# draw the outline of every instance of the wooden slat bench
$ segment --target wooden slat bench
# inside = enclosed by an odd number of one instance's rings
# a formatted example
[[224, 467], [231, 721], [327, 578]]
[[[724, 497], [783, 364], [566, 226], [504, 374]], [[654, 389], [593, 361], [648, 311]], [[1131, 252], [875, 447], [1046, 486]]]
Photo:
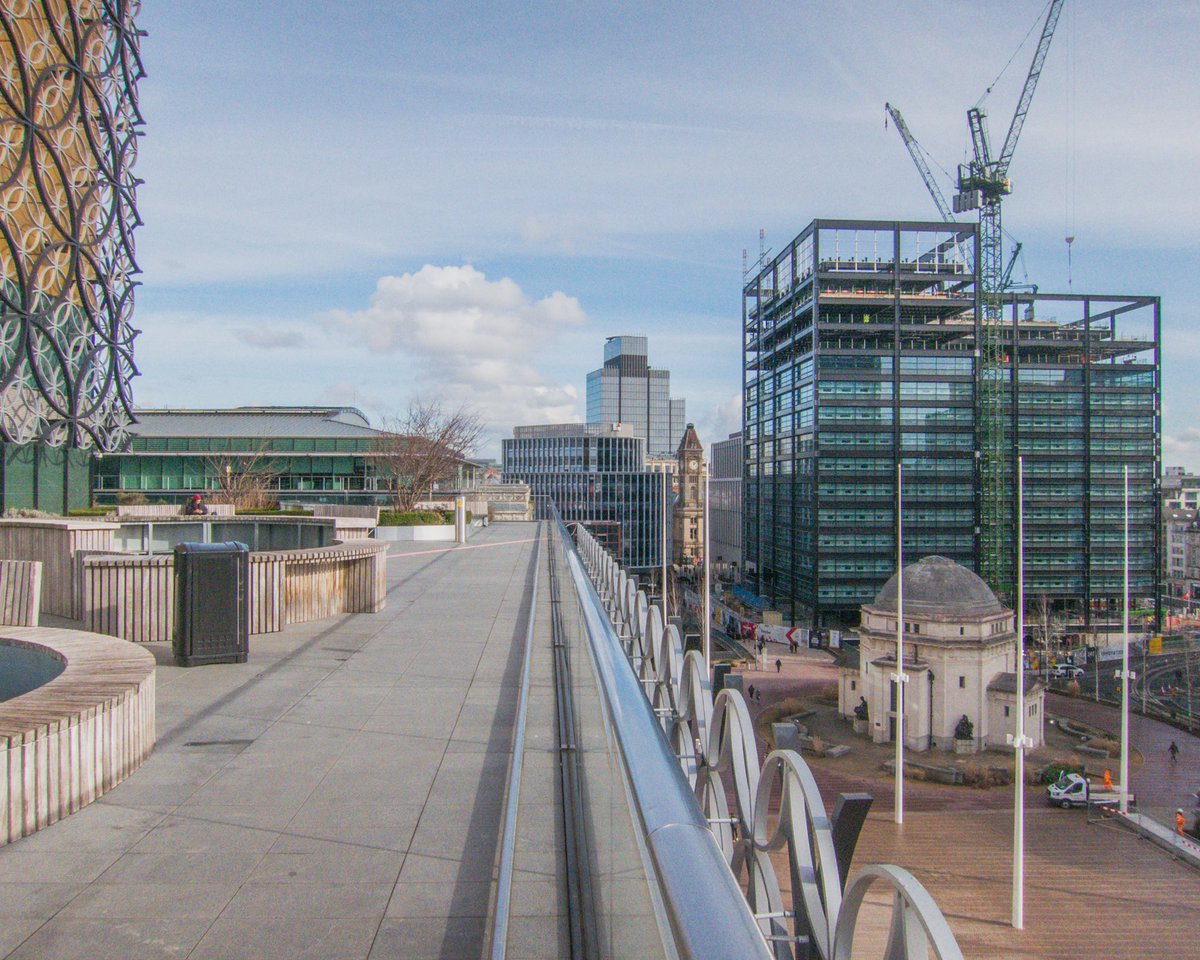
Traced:
[[22, 560], [0, 560], [0, 625], [37, 627], [39, 623], [42, 572], [42, 563], [38, 561]]
[[65, 662], [65, 670], [48, 683], [0, 704], [0, 846], [50, 825], [109, 791], [137, 768], [151, 752], [155, 741], [155, 660], [148, 651], [127, 642], [87, 632], [60, 629], [0, 627], [0, 644], [38, 648]]

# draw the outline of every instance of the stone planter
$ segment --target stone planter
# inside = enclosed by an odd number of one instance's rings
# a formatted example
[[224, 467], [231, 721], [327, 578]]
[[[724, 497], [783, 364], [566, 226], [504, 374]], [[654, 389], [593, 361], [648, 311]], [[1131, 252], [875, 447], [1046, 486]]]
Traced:
[[392, 541], [446, 541], [453, 542], [455, 538], [455, 528], [453, 524], [440, 524], [438, 525], [382, 526], [376, 528], [375, 538], [379, 540]]
[[975, 755], [978, 751], [978, 746], [974, 740], [970, 740], [954, 739], [954, 751], [956, 755]]
[[869, 720], [854, 718], [852, 722], [854, 732], [857, 734], [861, 734], [866, 735], [869, 731]]

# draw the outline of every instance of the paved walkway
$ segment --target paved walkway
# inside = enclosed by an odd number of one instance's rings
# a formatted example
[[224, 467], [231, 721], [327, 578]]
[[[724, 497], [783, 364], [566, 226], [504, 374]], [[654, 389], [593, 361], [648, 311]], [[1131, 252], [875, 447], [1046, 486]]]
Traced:
[[[1026, 868], [1025, 931], [1011, 928], [1013, 797], [1012, 788], [975, 789], [906, 782], [904, 825], [895, 825], [892, 811], [893, 781], [881, 773], [871, 778], [840, 773], [837, 761], [823, 761], [811, 767], [829, 809], [840, 791], [866, 790], [876, 798], [859, 843], [852, 868], [869, 863], [893, 863], [912, 871], [935, 898], [955, 933], [964, 955], [972, 960], [1083, 957], [1175, 958], [1193, 960], [1200, 952], [1200, 870], [1172, 858], [1170, 854], [1112, 821], [1090, 823], [1083, 810], [1064, 811], [1047, 805], [1044, 788], [1029, 786], [1026, 791]], [[1135, 716], [1131, 725], [1133, 743], [1147, 755], [1147, 763], [1131, 777], [1135, 791], [1145, 790], [1152, 805], [1184, 781], [1190, 785], [1200, 760], [1200, 742], [1157, 722]], [[787, 696], [812, 696], [836, 680], [836, 670], [783, 655], [782, 670], [749, 671], [744, 676], [764, 693], [760, 710]], [[1053, 697], [1047, 711], [1074, 715], [1102, 727], [1120, 726], [1117, 711], [1084, 700]], [[884, 898], [871, 894], [861, 939], [878, 953], [886, 936]], [[1170, 770], [1165, 748], [1172, 738], [1181, 746], [1180, 763]], [[782, 884], [787, 885], [786, 857], [775, 856]]]
[[[1130, 783], [1136, 797], [1139, 811], [1173, 827], [1175, 809], [1182, 806], [1191, 826], [1193, 811], [1197, 805], [1193, 793], [1200, 789], [1200, 739], [1160, 721], [1131, 712], [1130, 719], [1130, 740], [1142, 755], [1142, 762], [1131, 770]], [[1120, 736], [1120, 713], [1118, 709], [1083, 697], [1073, 698], [1051, 694], [1047, 701], [1047, 711], [1077, 719]], [[1171, 763], [1168, 752], [1170, 742], [1175, 742], [1180, 749], [1177, 763]], [[1112, 767], [1115, 779], [1118, 761], [1114, 760]]]
[[204, 960], [479, 957], [486, 933], [533, 568], [535, 524], [504, 524], [483, 529], [465, 546], [395, 545], [389, 557], [389, 601], [382, 614], [341, 617], [252, 638], [249, 663], [181, 669], [171, 666], [169, 647], [157, 644], [159, 746], [143, 767], [106, 797], [45, 831], [0, 849], [0, 956], [35, 960], [177, 958]]

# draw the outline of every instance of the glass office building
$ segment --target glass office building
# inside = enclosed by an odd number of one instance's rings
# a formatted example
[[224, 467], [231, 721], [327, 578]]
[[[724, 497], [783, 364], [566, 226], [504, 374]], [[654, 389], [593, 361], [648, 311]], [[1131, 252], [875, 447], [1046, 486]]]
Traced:
[[743, 560], [742, 545], [743, 505], [743, 478], [744, 450], [741, 431], [730, 435], [727, 440], [714, 442], [710, 448], [710, 476], [709, 483], [711, 548], [716, 569], [722, 572], [741, 568]]
[[504, 480], [529, 484], [532, 496], [553, 500], [566, 522], [583, 522], [620, 557], [628, 569], [656, 568], [661, 562], [663, 475], [646, 470], [646, 440], [635, 435], [630, 425], [590, 424], [560, 424], [514, 427], [514, 437], [502, 440]]
[[[138, 422], [132, 425], [129, 450], [97, 457], [94, 462], [93, 497], [97, 504], [115, 504], [123, 494], [138, 494], [152, 502], [181, 503], [194, 493], [213, 495], [222, 490], [222, 474], [227, 468], [236, 473], [259, 473], [269, 494], [283, 504], [320, 503], [385, 506], [391, 503], [386, 472], [377, 468], [379, 431], [371, 427], [364, 413], [352, 407], [243, 407], [227, 409], [166, 409], [137, 411]], [[473, 486], [478, 465], [465, 459], [460, 465], [454, 482], [457, 489]]]
[[1160, 310], [1159, 298], [1004, 293], [999, 327], [1001, 366], [984, 372], [977, 361], [982, 319], [976, 224], [817, 220], [744, 286], [745, 559], [759, 590], [794, 618], [829, 625], [850, 621], [896, 569], [896, 464], [903, 464], [904, 562], [937, 553], [980, 570], [981, 526], [982, 377], [1000, 380], [999, 405], [989, 424], [1005, 437], [1003, 593], [1015, 567], [1017, 457], [1025, 459], [1026, 600], [1045, 598], [1090, 626], [1111, 621], [1122, 593], [1124, 474], [1129, 469], [1132, 594], [1151, 599], [1159, 596]]
[[649, 367], [647, 337], [626, 336], [609, 337], [605, 344], [603, 366], [587, 375], [587, 419], [589, 424], [629, 424], [635, 435], [647, 440], [647, 454], [652, 458], [673, 458], [686, 426], [685, 400], [670, 398], [670, 374], [668, 370]]

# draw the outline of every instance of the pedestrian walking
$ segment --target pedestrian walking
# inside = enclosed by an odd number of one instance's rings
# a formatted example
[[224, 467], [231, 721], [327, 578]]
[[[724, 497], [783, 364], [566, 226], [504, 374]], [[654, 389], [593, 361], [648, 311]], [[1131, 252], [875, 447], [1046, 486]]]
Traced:
[[747, 693], [749, 700], [753, 701], [755, 698], [755, 688], [753, 684], [750, 684], [747, 689]]
[[1182, 837], [1186, 834], [1184, 830], [1185, 824], [1185, 819], [1183, 811], [1181, 808], [1177, 808], [1175, 816], [1175, 825], [1176, 833]]
[[781, 672], [782, 663], [781, 659], [777, 658], [775, 662], [776, 669], [777, 673]]
[[1170, 761], [1172, 764], [1176, 763], [1179, 751], [1179, 749], [1175, 741], [1172, 741], [1169, 746], [1168, 750]]

